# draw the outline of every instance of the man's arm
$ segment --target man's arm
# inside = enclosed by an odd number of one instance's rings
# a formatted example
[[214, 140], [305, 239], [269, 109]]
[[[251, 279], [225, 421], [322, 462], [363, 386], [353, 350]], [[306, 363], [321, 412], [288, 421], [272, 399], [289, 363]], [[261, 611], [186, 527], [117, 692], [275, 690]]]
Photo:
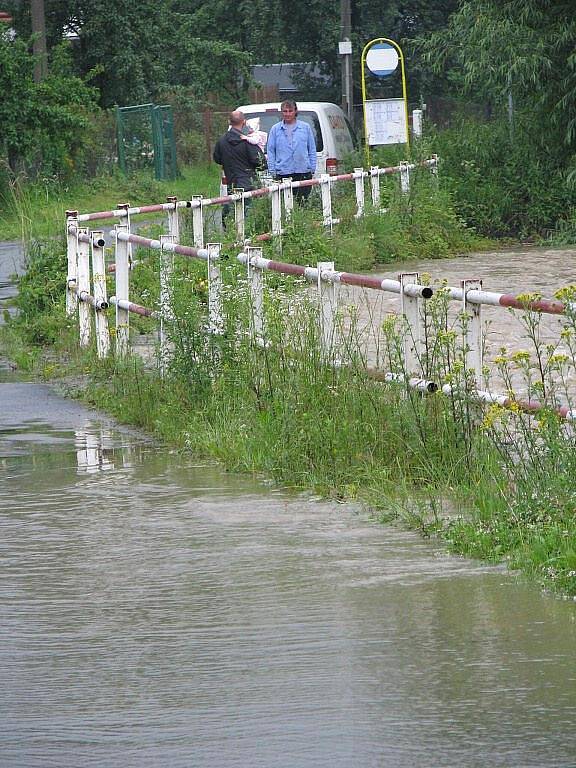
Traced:
[[277, 124], [271, 127], [268, 138], [267, 151], [267, 157], [268, 169], [272, 176], [276, 176], [276, 127]]
[[213, 160], [218, 164], [222, 165], [222, 160], [220, 150], [220, 146], [219, 141], [217, 141], [213, 152]]
[[312, 173], [315, 173], [317, 164], [317, 154], [315, 141], [313, 132], [310, 126], [308, 124], [308, 139], [307, 146], [310, 166]]

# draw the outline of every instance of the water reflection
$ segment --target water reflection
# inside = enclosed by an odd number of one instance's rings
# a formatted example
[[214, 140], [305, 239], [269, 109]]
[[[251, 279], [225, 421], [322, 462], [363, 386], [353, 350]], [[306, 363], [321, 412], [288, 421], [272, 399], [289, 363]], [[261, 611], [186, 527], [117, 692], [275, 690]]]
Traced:
[[96, 473], [102, 471], [112, 470], [115, 468], [114, 457], [114, 446], [115, 440], [111, 430], [100, 430], [99, 434], [83, 429], [77, 429], [75, 432], [75, 441], [78, 470], [79, 473]]

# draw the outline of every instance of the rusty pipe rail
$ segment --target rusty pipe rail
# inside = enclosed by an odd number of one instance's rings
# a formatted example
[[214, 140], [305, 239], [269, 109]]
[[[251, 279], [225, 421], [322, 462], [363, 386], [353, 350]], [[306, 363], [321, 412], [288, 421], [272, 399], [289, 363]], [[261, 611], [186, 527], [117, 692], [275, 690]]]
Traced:
[[262, 257], [250, 257], [245, 252], [238, 254], [237, 259], [241, 264], [250, 265], [262, 270], [267, 270], [298, 277], [303, 277], [309, 281], [314, 282], [320, 279], [327, 282], [340, 283], [400, 294], [402, 292], [409, 296], [414, 297], [428, 299], [432, 297], [433, 291], [432, 287], [415, 284], [402, 285], [400, 281], [331, 270], [320, 270], [320, 276], [318, 268], [275, 261]]
[[[180, 208], [186, 208], [190, 209], [228, 204], [239, 200], [242, 196], [246, 199], [269, 196], [278, 185], [270, 185], [246, 192], [208, 198], [177, 201], [170, 201], [163, 203], [132, 207], [125, 207], [103, 211], [80, 214], [76, 216], [78, 223], [106, 219], [121, 219], [131, 216], [168, 211]], [[436, 167], [438, 162], [437, 156], [418, 163], [407, 163], [403, 165], [372, 169], [361, 172], [364, 178], [368, 178], [374, 175], [380, 176], [401, 173], [404, 169], [413, 170], [419, 167]], [[302, 188], [318, 186], [322, 183], [317, 177], [309, 180], [283, 182], [283, 186], [290, 186], [294, 188]], [[352, 180], [360, 176], [356, 172], [331, 176], [332, 181], [343, 181]]]
[[159, 317], [158, 313], [151, 309], [127, 300], [119, 299], [115, 296], [111, 296], [109, 300], [110, 304], [134, 314], [137, 314], [141, 316], [157, 319]]
[[516, 295], [505, 293], [501, 293], [472, 289], [465, 291], [461, 288], [449, 287], [447, 291], [449, 298], [461, 301], [465, 300], [471, 304], [497, 306], [527, 311], [532, 311], [549, 314], [560, 315], [576, 310], [576, 306], [571, 303], [566, 304], [557, 300], [535, 299], [523, 299], [521, 294]]

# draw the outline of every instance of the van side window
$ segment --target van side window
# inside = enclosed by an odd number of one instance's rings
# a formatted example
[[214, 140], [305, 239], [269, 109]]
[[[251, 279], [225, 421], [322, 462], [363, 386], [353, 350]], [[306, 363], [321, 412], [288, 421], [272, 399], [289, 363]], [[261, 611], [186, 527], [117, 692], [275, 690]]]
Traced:
[[346, 116], [344, 118], [350, 134], [352, 141], [354, 147], [356, 148], [360, 145], [358, 145], [358, 140], [355, 129], [354, 128], [352, 124]]

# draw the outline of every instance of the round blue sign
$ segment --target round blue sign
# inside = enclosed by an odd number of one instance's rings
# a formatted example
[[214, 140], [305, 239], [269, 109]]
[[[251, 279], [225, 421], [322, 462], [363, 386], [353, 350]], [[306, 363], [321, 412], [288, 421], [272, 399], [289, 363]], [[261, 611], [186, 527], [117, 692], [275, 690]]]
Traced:
[[365, 61], [368, 68], [376, 77], [385, 77], [390, 75], [396, 70], [399, 61], [399, 57], [395, 48], [388, 44], [384, 43], [379, 43], [372, 46], [367, 53]]

